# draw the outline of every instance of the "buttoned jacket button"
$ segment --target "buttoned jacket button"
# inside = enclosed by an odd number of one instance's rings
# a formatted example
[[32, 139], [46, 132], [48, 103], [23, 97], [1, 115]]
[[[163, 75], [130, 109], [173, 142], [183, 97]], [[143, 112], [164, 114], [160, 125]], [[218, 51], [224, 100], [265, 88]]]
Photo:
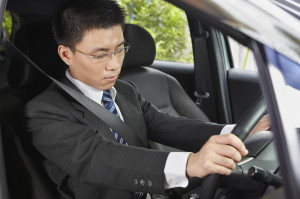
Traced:
[[150, 180], [148, 180], [148, 183], [147, 183], [150, 188], [152, 185], [152, 181]]
[[145, 186], [146, 183], [145, 180], [141, 179], [140, 181], [140, 185]]
[[136, 179], [134, 179], [134, 185], [138, 185], [139, 183], [140, 182]]

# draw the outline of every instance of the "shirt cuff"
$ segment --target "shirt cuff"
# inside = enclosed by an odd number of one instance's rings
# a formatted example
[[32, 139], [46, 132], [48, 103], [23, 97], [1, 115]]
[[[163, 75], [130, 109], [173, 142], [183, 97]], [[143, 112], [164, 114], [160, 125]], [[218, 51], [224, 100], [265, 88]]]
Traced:
[[224, 126], [222, 130], [221, 131], [220, 135], [227, 134], [231, 133], [233, 129], [236, 125], [237, 124], [232, 124]]
[[170, 152], [168, 156], [164, 170], [165, 177], [164, 188], [168, 189], [176, 187], [180, 187], [184, 188], [187, 187], [188, 183], [188, 179], [186, 176], [186, 167], [188, 158], [191, 153], [189, 152]]

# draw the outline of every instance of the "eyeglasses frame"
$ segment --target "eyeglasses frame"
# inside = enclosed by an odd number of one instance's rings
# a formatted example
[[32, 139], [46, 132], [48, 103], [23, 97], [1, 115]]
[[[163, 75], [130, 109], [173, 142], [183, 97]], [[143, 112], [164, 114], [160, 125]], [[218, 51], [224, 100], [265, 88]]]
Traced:
[[122, 48], [115, 51], [108, 52], [102, 53], [98, 55], [90, 55], [83, 52], [75, 48], [69, 48], [80, 53], [86, 56], [93, 58], [98, 59], [106, 55], [109, 55], [111, 57], [112, 55], [116, 56], [116, 53], [121, 52], [123, 49], [124, 51], [124, 55], [126, 54], [131, 46], [128, 42], [125, 41], [125, 42], [127, 46], [125, 46]]

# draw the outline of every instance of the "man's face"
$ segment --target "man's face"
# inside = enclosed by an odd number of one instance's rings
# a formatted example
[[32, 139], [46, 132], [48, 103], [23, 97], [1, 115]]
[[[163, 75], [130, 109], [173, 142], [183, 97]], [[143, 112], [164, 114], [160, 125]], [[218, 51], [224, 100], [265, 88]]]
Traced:
[[82, 38], [81, 42], [77, 43], [75, 47], [75, 52], [71, 52], [69, 63], [68, 63], [70, 71], [71, 76], [76, 79], [88, 85], [101, 90], [105, 90], [113, 87], [120, 73], [124, 57], [123, 53], [107, 56], [106, 54], [106, 59], [104, 59], [87, 56], [88, 55], [96, 56], [105, 53], [119, 50], [124, 48], [124, 39], [122, 30], [121, 25], [117, 25], [107, 29], [92, 29], [86, 32]]

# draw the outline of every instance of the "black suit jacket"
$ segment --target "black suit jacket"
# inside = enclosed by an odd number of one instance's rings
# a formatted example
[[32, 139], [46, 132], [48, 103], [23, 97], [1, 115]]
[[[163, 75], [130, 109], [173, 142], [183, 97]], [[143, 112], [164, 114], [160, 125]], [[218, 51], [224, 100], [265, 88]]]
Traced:
[[[115, 85], [117, 92], [116, 101], [122, 113], [125, 123], [133, 130], [132, 134], [126, 136], [138, 136], [142, 143], [127, 143], [131, 146], [126, 146], [118, 144], [107, 124], [84, 107], [75, 101], [57, 86], [53, 85], [28, 103], [25, 108], [25, 120], [26, 130], [29, 134], [34, 147], [45, 157], [45, 169], [55, 183], [63, 198], [96, 199], [111, 199], [115, 198], [130, 199], [134, 198], [134, 192], [142, 192], [164, 194], [164, 168], [168, 153], [149, 149], [146, 141], [151, 140], [187, 151], [198, 151], [211, 135], [218, 134], [224, 126], [197, 120], [190, 120], [181, 117], [177, 118], [161, 112], [143, 98], [132, 83], [118, 80]], [[65, 77], [63, 82], [72, 87], [78, 89]]]

